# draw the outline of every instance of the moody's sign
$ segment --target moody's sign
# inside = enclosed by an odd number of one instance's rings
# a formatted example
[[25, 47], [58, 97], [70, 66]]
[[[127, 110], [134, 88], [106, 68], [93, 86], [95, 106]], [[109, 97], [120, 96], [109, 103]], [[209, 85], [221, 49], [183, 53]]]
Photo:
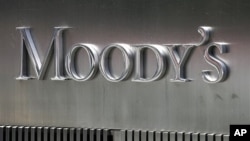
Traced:
[[[166, 72], [166, 68], [169, 67], [167, 62], [171, 61], [174, 67], [175, 73], [175, 77], [170, 80], [173, 82], [187, 82], [193, 80], [185, 76], [185, 69], [187, 60], [192, 54], [192, 50], [204, 44], [208, 46], [205, 50], [203, 59], [217, 71], [213, 72], [208, 70], [202, 70], [202, 77], [205, 83], [216, 83], [224, 81], [228, 75], [228, 67], [224, 61], [215, 55], [215, 50], [219, 50], [219, 54], [227, 53], [228, 43], [218, 42], [209, 43], [212, 29], [211, 27], [201, 26], [198, 30], [202, 38], [200, 42], [187, 44], [140, 44], [133, 45], [121, 43], [114, 43], [107, 46], [101, 52], [97, 45], [84, 43], [77, 43], [73, 45], [71, 51], [65, 55], [63, 53], [63, 40], [62, 35], [65, 30], [69, 29], [69, 27], [55, 27], [54, 31], [46, 56], [42, 61], [41, 57], [41, 53], [39, 53], [35, 42], [34, 41], [29, 27], [17, 27], [21, 34], [21, 65], [20, 74], [17, 80], [27, 80], [32, 78], [28, 72], [27, 64], [28, 59], [30, 59], [36, 74], [36, 78], [42, 79], [47, 70], [47, 65], [53, 56], [55, 59], [55, 75], [50, 80], [61, 80], [72, 79], [78, 81], [85, 81], [89, 80], [95, 76], [99, 68], [102, 74], [108, 81], [115, 82], [123, 81], [130, 76], [132, 71], [136, 71], [131, 81], [138, 82], [149, 82], [158, 80], [162, 78]], [[120, 76], [116, 76], [110, 71], [109, 60], [109, 55], [113, 49], [119, 49], [122, 53], [124, 66], [123, 71]], [[143, 64], [148, 62], [143, 62], [143, 51], [146, 49], [152, 50], [155, 55], [157, 62], [157, 66], [153, 75], [148, 78], [143, 77], [144, 70], [143, 69]], [[86, 50], [89, 60], [89, 72], [86, 74], [81, 74], [76, 71], [75, 61], [76, 55], [81, 50]], [[178, 52], [179, 47], [184, 49], [183, 53]], [[63, 71], [66, 70], [66, 73]]]

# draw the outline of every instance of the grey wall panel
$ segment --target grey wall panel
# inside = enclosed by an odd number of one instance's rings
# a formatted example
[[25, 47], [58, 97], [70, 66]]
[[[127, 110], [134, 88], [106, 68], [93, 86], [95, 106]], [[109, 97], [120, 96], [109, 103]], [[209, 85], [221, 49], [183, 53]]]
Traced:
[[[229, 134], [229, 124], [244, 124], [249, 123], [249, 86], [250, 78], [248, 74], [250, 70], [249, 63], [249, 52], [250, 26], [249, 13], [250, 5], [249, 1], [212, 0], [208, 1], [202, 0], [183, 1], [157, 0], [136, 1], [130, 0], [109, 0], [105, 1], [97, 0], [54, 0], [50, 1], [38, 0], [13, 0], [0, 2], [0, 85], [0, 125], [46, 126], [77, 127], [120, 129], [155, 130], [215, 133]], [[32, 34], [42, 60], [48, 48], [52, 35], [54, 26], [68, 26], [73, 27], [64, 33], [64, 45], [65, 53], [69, 53], [74, 43], [91, 43], [97, 45], [100, 50], [112, 43], [142, 44], [146, 43], [157, 44], [168, 44], [177, 43], [181, 44], [198, 42], [201, 38], [197, 31], [199, 26], [212, 26], [213, 30], [210, 42], [229, 42], [229, 52], [224, 54], [218, 54], [227, 64], [230, 71], [228, 79], [222, 83], [212, 84], [205, 83], [202, 78], [202, 70], [214, 70], [203, 58], [205, 49], [208, 45], [200, 46], [194, 49], [188, 61], [186, 69], [186, 76], [194, 81], [183, 83], [174, 83], [170, 81], [175, 75], [173, 66], [169, 58], [167, 71], [164, 77], [158, 81], [145, 83], [131, 82], [135, 71], [125, 82], [113, 83], [108, 81], [98, 72], [97, 76], [92, 80], [84, 82], [77, 82], [73, 80], [62, 81], [55, 81], [49, 80], [54, 74], [54, 59], [50, 63], [44, 80], [37, 80], [19, 81], [15, 79], [19, 74], [20, 68], [21, 40], [20, 33], [15, 28], [21, 26], [28, 26], [32, 28]], [[116, 50], [111, 58], [114, 73], [119, 74], [122, 69], [122, 55]], [[152, 75], [156, 66], [154, 55], [150, 50], [147, 54], [147, 75]], [[87, 72], [88, 61], [85, 53], [79, 56], [79, 70]], [[63, 129], [55, 129], [55, 136], [63, 139]], [[26, 128], [17, 128], [17, 135], [21, 137], [26, 134], [20, 133]], [[35, 76], [34, 69], [30, 65], [30, 73]], [[139, 141], [137, 137], [138, 132], [134, 132], [134, 139]], [[173, 135], [169, 134], [171, 139]]]

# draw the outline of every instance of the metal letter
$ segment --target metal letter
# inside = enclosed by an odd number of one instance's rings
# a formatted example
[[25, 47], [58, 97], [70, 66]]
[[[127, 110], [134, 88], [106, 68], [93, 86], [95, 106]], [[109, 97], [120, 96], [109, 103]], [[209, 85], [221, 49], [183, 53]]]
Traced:
[[203, 80], [208, 83], [216, 83], [224, 81], [227, 78], [228, 74], [228, 68], [226, 64], [220, 59], [216, 57], [215, 56], [215, 50], [216, 48], [219, 49], [220, 53], [222, 54], [227, 52], [227, 45], [229, 44], [223, 43], [214, 43], [210, 45], [209, 45], [205, 51], [204, 58], [206, 62], [215, 68], [218, 75], [217, 77], [212, 75], [210, 70], [203, 70], [202, 73]]
[[[77, 81], [85, 81], [90, 79], [93, 78], [96, 73], [98, 69], [99, 58], [98, 57], [97, 47], [95, 45], [89, 44], [80, 44], [82, 43], [74, 45], [73, 49], [69, 53], [66, 58], [65, 63], [66, 61], [65, 65], [66, 71], [71, 78]], [[75, 61], [76, 57], [75, 58], [76, 53], [81, 49], [84, 49], [87, 53], [89, 58], [90, 70], [86, 75], [80, 74], [77, 73], [75, 65]]]
[[[149, 82], [154, 81], [159, 79], [165, 74], [166, 68], [166, 63], [167, 53], [166, 49], [162, 46], [158, 45], [140, 45], [142, 46], [137, 46], [135, 47], [136, 51], [136, 62], [135, 66], [136, 68], [135, 72], [135, 76], [133, 80], [131, 81], [140, 82]], [[143, 68], [143, 54], [142, 52], [147, 48], [153, 51], [156, 56], [157, 62], [157, 68], [154, 74], [151, 78], [144, 78], [143, 76], [144, 72], [142, 68]]]
[[209, 41], [212, 29], [212, 27], [206, 26], [200, 26], [198, 29], [198, 31], [200, 34], [202, 38], [200, 42], [197, 46], [200, 46], [205, 44]]
[[[64, 30], [70, 28], [68, 27], [55, 27], [54, 29], [54, 33], [52, 37], [51, 43], [48, 50], [46, 55], [43, 61], [42, 62], [40, 58], [34, 42], [31, 35], [30, 28], [28, 27], [17, 27], [21, 34], [21, 67], [20, 74], [18, 78], [15, 79], [20, 80], [27, 80], [32, 78], [34, 78], [29, 76], [28, 72], [27, 61], [27, 54], [29, 55], [38, 79], [42, 79], [45, 73], [50, 60], [53, 52], [54, 52], [55, 56], [55, 76], [50, 79], [55, 80], [65, 80], [66, 78], [64, 77], [63, 70], [64, 63], [63, 57], [62, 38], [62, 34]], [[54, 49], [52, 49], [53, 47], [54, 45]]]
[[[197, 47], [194, 45], [166, 45], [167, 48], [169, 52], [170, 56], [171, 59], [174, 66], [175, 72], [175, 78], [173, 79], [171, 79], [171, 81], [176, 82], [184, 82], [191, 81], [190, 79], [186, 79], [185, 76], [185, 65], [187, 61], [189, 56], [190, 56], [191, 50], [195, 47]], [[177, 50], [178, 47], [182, 47], [184, 48], [184, 52], [181, 58]]]
[[[134, 52], [132, 47], [130, 45], [124, 44], [114, 44], [109, 46], [104, 49], [101, 56], [100, 67], [101, 72], [105, 78], [109, 81], [113, 82], [117, 82], [122, 81], [129, 77], [129, 76], [131, 73], [133, 66], [133, 56]], [[114, 48], [118, 48], [122, 53], [125, 60], [124, 62], [125, 64], [125, 68], [121, 75], [117, 77], [112, 74], [111, 75], [110, 69], [108, 63], [109, 62], [108, 58], [110, 53]]]
[[[171, 79], [171, 81], [176, 82], [187, 82], [192, 80], [190, 79], [185, 78], [185, 65], [191, 52], [194, 47], [200, 46], [206, 44], [209, 40], [212, 29], [212, 27], [204, 26], [200, 26], [198, 29], [198, 31], [200, 34], [202, 38], [200, 42], [201, 43], [196, 44], [192, 44], [176, 45], [166, 45], [167, 48], [169, 52], [171, 60], [172, 60], [174, 66], [175, 72], [175, 78], [173, 79]], [[185, 49], [183, 54], [181, 58], [180, 55], [177, 51], [177, 48], [179, 47], [183, 47]]]

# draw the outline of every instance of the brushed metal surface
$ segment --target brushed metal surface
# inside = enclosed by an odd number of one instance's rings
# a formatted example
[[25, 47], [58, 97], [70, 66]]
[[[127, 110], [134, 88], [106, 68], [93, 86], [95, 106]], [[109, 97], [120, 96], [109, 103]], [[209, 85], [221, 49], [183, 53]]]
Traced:
[[162, 141], [163, 140], [162, 137], [162, 133], [158, 131], [156, 131], [155, 134], [155, 141]]
[[62, 141], [67, 141], [68, 139], [68, 128], [63, 128], [63, 130], [62, 135], [63, 133], [62, 139], [63, 137]]
[[57, 128], [56, 133], [56, 141], [60, 141], [63, 140], [62, 135], [62, 128]]
[[207, 141], [207, 134], [205, 133], [201, 133], [199, 137], [199, 140], [202, 141]]
[[[18, 130], [17, 129], [19, 128], [17, 126], [14, 126], [12, 127], [12, 131], [11, 131], [12, 133], [11, 133], [11, 138], [12, 140], [11, 141], [16, 141], [17, 140], [17, 132]], [[35, 137], [33, 136], [34, 134], [32, 134], [32, 133], [34, 133], [34, 132], [31, 132], [31, 140], [34, 140], [35, 138], [32, 138]], [[31, 129], [31, 131], [34, 131], [34, 130], [32, 130], [32, 129], [35, 129], [33, 128]], [[1, 128], [1, 127], [0, 128]], [[0, 130], [1, 130], [1, 129]]]
[[177, 139], [177, 133], [175, 132], [170, 132], [169, 135], [169, 141], [176, 141]]
[[220, 135], [216, 135], [215, 140], [218, 141], [223, 141], [223, 136], [219, 134]]
[[5, 132], [5, 140], [10, 140], [10, 134], [11, 130], [10, 132], [11, 128], [10, 126], [7, 126]]
[[[245, 124], [250, 122], [249, 99], [250, 72], [249, 61], [250, 22], [249, 17], [250, 2], [245, 0], [241, 1], [223, 0], [197, 0], [185, 1], [177, 0], [173, 1], [167, 0], [104, 0], [52, 0], [48, 1], [40, 0], [13, 0], [9, 1], [0, 1], [0, 89], [0, 125], [48, 126], [102, 128], [148, 130], [162, 130], [215, 133], [229, 133], [229, 124]], [[186, 83], [174, 83], [169, 81], [175, 76], [173, 66], [170, 61], [168, 70], [163, 78], [155, 82], [143, 83], [131, 82], [133, 75], [126, 81], [116, 83], [108, 82], [100, 73], [92, 80], [85, 82], [78, 82], [71, 80], [61, 82], [57, 81], [50, 81], [50, 77], [54, 76], [54, 59], [50, 64], [44, 80], [15, 81], [19, 73], [20, 63], [20, 34], [15, 28], [19, 26], [30, 26], [36, 43], [39, 48], [39, 53], [44, 54], [49, 45], [54, 26], [69, 26], [73, 28], [65, 32], [65, 54], [69, 51], [75, 43], [93, 43], [101, 49], [112, 43], [140, 44], [147, 43], [154, 44], [187, 43], [199, 41], [200, 36], [197, 32], [198, 26], [210, 26], [214, 28], [211, 40], [215, 42], [226, 42], [230, 44], [228, 53], [219, 55], [228, 65], [230, 69], [229, 77], [225, 82], [214, 84], [207, 84], [202, 79], [202, 70], [214, 69], [204, 61], [203, 55], [206, 45], [194, 49], [188, 61], [186, 75], [194, 80]], [[116, 74], [123, 71], [122, 59], [119, 52], [114, 52], [111, 64]], [[155, 69], [155, 60], [153, 52], [148, 52], [146, 71], [148, 75], [152, 76]], [[79, 68], [82, 72], [87, 72], [88, 62], [83, 54], [77, 59], [81, 60]], [[55, 129], [55, 137], [61, 138], [62, 129]], [[21, 139], [24, 128], [17, 128], [18, 139]], [[136, 131], [134, 136], [136, 141], [138, 132]], [[31, 75], [35, 73], [31, 68]]]
[[[17, 140], [19, 141], [23, 141], [23, 131], [24, 127], [23, 126], [19, 126], [21, 127], [18, 127], [18, 133]], [[39, 133], [38, 131], [38, 135], [39, 137]], [[38, 141], [40, 141], [39, 139]]]
[[211, 141], [216, 140], [215, 135], [213, 134], [208, 134], [207, 137], [207, 141]]
[[76, 140], [75, 137], [75, 129], [74, 128], [70, 128], [69, 135], [69, 140], [71, 141], [75, 141]]
[[163, 132], [162, 135], [162, 140], [165, 141], [169, 141], [170, 139], [170, 133], [168, 132]]
[[[55, 140], [56, 134], [55, 136], [56, 132], [56, 128], [55, 127], [51, 127], [50, 130], [50, 138], [49, 136], [50, 140]], [[78, 141], [78, 140], [77, 139], [77, 141]]]
[[193, 133], [192, 136], [192, 141], [199, 141], [199, 135], [201, 134], [197, 133]]
[[177, 140], [185, 140], [185, 134], [182, 132], [178, 132], [177, 135]]
[[134, 134], [132, 130], [128, 130], [127, 133], [127, 141], [133, 141], [133, 138]]
[[156, 136], [154, 131], [149, 131], [148, 134], [148, 141], [152, 141], [156, 140], [156, 137], [154, 136]]
[[184, 140], [187, 141], [192, 141], [192, 133], [190, 132], [188, 132], [184, 134]]

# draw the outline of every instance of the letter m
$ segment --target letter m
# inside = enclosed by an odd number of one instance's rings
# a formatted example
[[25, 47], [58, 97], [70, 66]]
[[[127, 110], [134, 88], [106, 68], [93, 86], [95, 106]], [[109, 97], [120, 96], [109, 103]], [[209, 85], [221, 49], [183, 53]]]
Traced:
[[[17, 27], [17, 30], [19, 30], [21, 35], [21, 64], [20, 75], [15, 79], [20, 80], [26, 80], [34, 78], [41, 79], [43, 79], [45, 73], [47, 69], [47, 67], [51, 59], [53, 54], [55, 58], [55, 76], [50, 79], [55, 80], [65, 80], [64, 74], [64, 70], [63, 65], [64, 67], [63, 48], [62, 49], [63, 40], [62, 35], [64, 30], [68, 29], [70, 27], [56, 27], [54, 28], [54, 32], [51, 40], [50, 45], [45, 55], [43, 60], [42, 61], [40, 57], [36, 46], [33, 40], [29, 27]], [[28, 59], [30, 59], [37, 77], [31, 77], [28, 70], [29, 70], [28, 65]]]

